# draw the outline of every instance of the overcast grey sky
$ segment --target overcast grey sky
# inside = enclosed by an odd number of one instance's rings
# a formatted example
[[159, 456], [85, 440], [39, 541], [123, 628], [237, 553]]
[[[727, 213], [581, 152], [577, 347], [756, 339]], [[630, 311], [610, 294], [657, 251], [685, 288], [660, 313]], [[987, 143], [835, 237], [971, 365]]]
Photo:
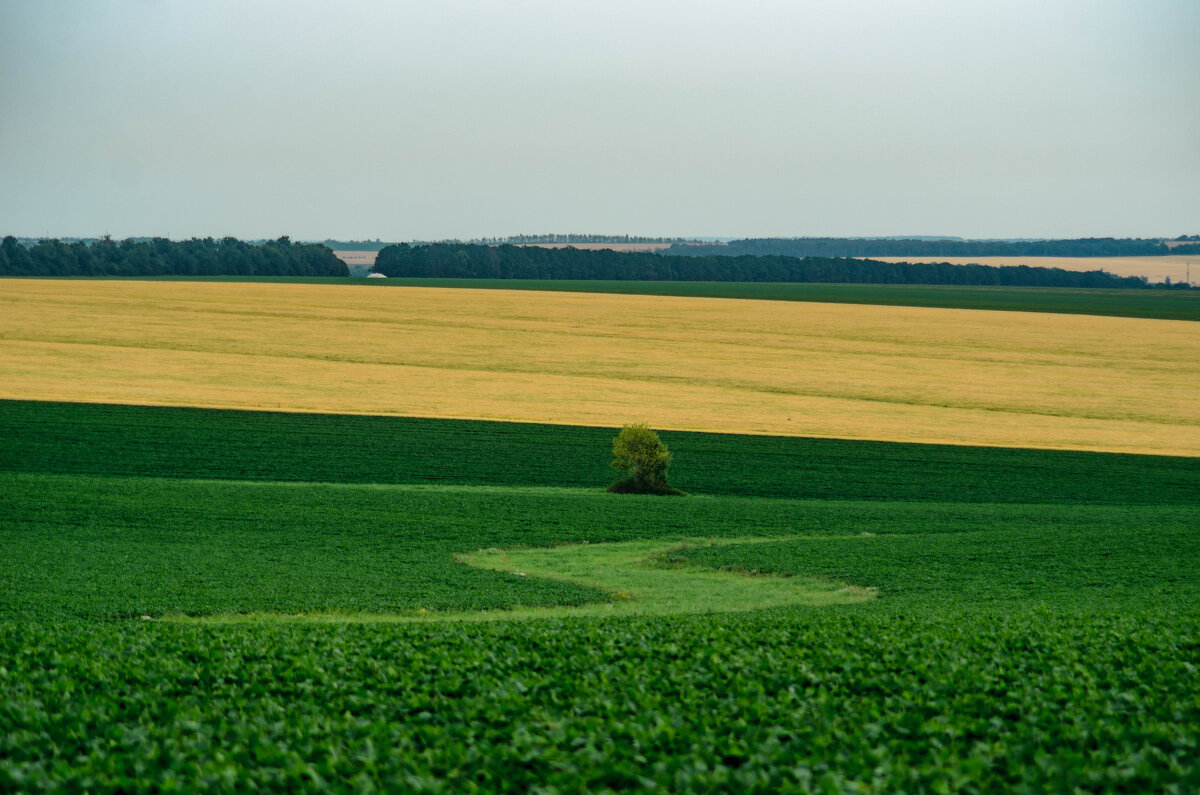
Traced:
[[766, 236], [940, 234], [982, 237], [1200, 234], [1200, 4], [1197, 0], [859, 1], [548, 0], [389, 2], [213, 1], [177, 2], [0, 0], [0, 234], [69, 236], [130, 235], [422, 239], [556, 232], [705, 236]]

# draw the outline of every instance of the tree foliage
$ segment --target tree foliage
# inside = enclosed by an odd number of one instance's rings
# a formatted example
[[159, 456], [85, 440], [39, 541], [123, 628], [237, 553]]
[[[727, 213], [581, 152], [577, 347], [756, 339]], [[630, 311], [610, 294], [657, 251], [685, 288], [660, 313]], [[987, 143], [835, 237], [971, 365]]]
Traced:
[[740, 255], [674, 256], [652, 253], [504, 245], [496, 246], [453, 243], [438, 243], [418, 245], [400, 244], [383, 247], [372, 270], [391, 277], [422, 278], [547, 279], [673, 281], [916, 284], [1019, 286], [1147, 288], [1146, 280], [1135, 277], [1120, 277], [1100, 271], [1078, 272], [1061, 269], [1020, 266], [953, 265], [948, 263], [898, 263], [849, 258]]
[[193, 239], [176, 242], [163, 238], [115, 241], [107, 236], [93, 242], [77, 241], [67, 243], [57, 239], [44, 239], [27, 248], [11, 235], [0, 242], [0, 276], [150, 276], [171, 275], [196, 276], [349, 276], [348, 267], [323, 244], [294, 243], [286, 236], [259, 244], [245, 242], [232, 237]]
[[672, 458], [670, 451], [654, 431], [645, 424], [631, 424], [623, 427], [613, 441], [613, 455], [612, 468], [627, 473], [629, 477], [614, 484], [609, 490], [620, 493], [637, 493], [678, 494], [679, 492], [668, 485], [666, 479], [667, 470]]

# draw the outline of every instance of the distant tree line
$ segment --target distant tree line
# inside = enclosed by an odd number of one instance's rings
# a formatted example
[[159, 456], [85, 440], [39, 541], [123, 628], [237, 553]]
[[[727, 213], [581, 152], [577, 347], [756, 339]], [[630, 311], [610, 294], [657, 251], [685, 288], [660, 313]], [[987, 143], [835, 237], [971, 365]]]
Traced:
[[650, 253], [530, 247], [506, 245], [496, 246], [440, 243], [414, 246], [407, 244], [391, 245], [380, 251], [372, 270], [391, 277], [685, 281], [870, 283], [1137, 288], [1149, 286], [1143, 278], [1117, 276], [1099, 271], [1077, 272], [1060, 269], [1019, 266], [1004, 267], [972, 265], [890, 263], [866, 259], [816, 257], [734, 256], [676, 257]]
[[1181, 246], [1171, 250], [1160, 240], [1142, 239], [1087, 238], [1081, 239], [1009, 241], [914, 239], [777, 238], [734, 240], [722, 245], [675, 244], [661, 253], [672, 255], [696, 256], [719, 255], [774, 255], [798, 257], [867, 257], [890, 256], [933, 257], [995, 256], [1098, 257], [1153, 256], [1192, 252], [1180, 250], [1192, 246]]
[[90, 243], [79, 241], [68, 243], [55, 239], [44, 239], [29, 247], [24, 246], [15, 237], [9, 236], [0, 241], [0, 276], [158, 276], [162, 275], [205, 276], [348, 276], [348, 267], [324, 245], [292, 243], [287, 236], [260, 244], [252, 244], [231, 237], [194, 239], [176, 242], [163, 238], [116, 241], [106, 237]]
[[468, 242], [490, 245], [517, 244], [559, 244], [582, 243], [595, 244], [612, 243], [635, 244], [653, 244], [684, 243], [687, 239], [676, 237], [648, 237], [642, 236], [569, 233], [565, 234], [522, 234], [499, 238], [482, 238]]

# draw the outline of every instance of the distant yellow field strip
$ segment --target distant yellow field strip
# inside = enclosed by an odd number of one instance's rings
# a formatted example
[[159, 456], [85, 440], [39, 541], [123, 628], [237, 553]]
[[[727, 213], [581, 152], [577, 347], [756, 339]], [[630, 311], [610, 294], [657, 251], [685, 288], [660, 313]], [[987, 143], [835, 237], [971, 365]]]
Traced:
[[952, 264], [976, 264], [998, 266], [1011, 266], [1026, 265], [1032, 267], [1059, 268], [1070, 271], [1091, 271], [1100, 270], [1119, 276], [1143, 276], [1153, 283], [1161, 282], [1169, 277], [1173, 283], [1187, 281], [1189, 272], [1192, 284], [1200, 283], [1200, 255], [1168, 255], [1164, 256], [1083, 258], [1079, 257], [1038, 257], [1016, 256], [976, 257], [871, 257], [871, 259], [893, 262], [948, 262]]
[[9, 398], [490, 419], [612, 426], [638, 420], [669, 429], [1200, 455], [1200, 332], [1196, 323], [1091, 316], [719, 299], [510, 291], [285, 284], [4, 280], [0, 282], [0, 397]]

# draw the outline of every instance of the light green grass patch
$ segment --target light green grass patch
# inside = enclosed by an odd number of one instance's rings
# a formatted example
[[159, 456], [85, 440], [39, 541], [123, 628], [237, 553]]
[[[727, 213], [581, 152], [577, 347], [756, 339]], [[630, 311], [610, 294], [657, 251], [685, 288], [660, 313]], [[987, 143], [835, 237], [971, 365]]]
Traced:
[[[816, 605], [845, 604], [863, 601], [872, 597], [870, 590], [818, 578], [771, 576], [719, 570], [692, 565], [681, 565], [667, 558], [668, 554], [690, 548], [766, 542], [767, 538], [738, 538], [730, 539], [686, 539], [666, 542], [662, 540], [570, 545], [556, 547], [510, 550], [486, 550], [458, 556], [458, 560], [480, 568], [565, 581], [608, 591], [614, 601], [598, 606], [608, 614], [665, 614], [744, 611], [802, 604]], [[577, 610], [593, 609], [597, 606], [582, 606]]]
[[484, 621], [541, 618], [629, 616], [733, 612], [802, 605], [821, 606], [858, 603], [875, 597], [873, 590], [824, 579], [741, 573], [679, 563], [675, 554], [690, 549], [733, 544], [761, 543], [778, 539], [756, 537], [727, 539], [683, 539], [564, 545], [549, 548], [489, 549], [455, 556], [457, 561], [473, 567], [529, 577], [552, 579], [597, 588], [609, 594], [611, 601], [578, 606], [536, 607], [478, 611], [416, 611], [399, 614], [338, 613], [213, 615], [200, 617], [170, 616], [162, 620], [213, 623], [292, 621], [332, 623], [373, 622]]

